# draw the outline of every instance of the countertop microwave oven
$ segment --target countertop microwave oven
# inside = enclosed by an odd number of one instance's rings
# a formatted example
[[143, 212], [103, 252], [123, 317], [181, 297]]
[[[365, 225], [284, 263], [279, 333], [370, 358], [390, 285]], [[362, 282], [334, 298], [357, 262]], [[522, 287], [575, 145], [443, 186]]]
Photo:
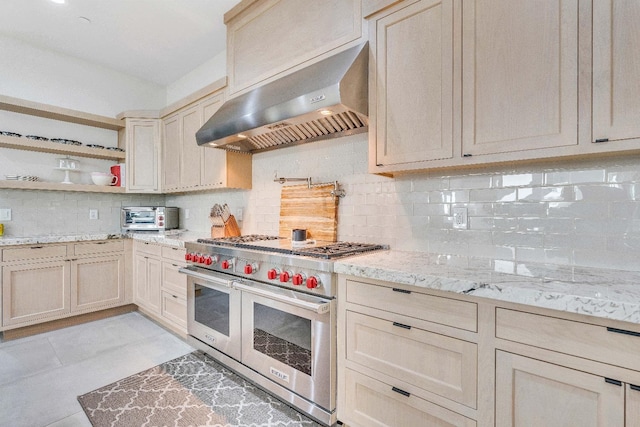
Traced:
[[121, 227], [123, 231], [161, 231], [179, 228], [179, 209], [176, 207], [123, 207], [121, 211]]

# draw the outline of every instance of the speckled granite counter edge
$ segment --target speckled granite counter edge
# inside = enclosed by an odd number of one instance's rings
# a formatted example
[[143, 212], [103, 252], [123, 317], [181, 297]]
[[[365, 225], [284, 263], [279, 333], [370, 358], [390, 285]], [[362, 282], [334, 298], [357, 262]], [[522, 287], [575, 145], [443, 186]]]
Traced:
[[[393, 251], [383, 251], [349, 258], [335, 262], [334, 269], [336, 273], [412, 286], [425, 289], [443, 291], [520, 304], [640, 324], [640, 272], [580, 268], [580, 276], [573, 280], [545, 280], [543, 273], [536, 277], [530, 277], [493, 271], [490, 266], [468, 268], [443, 265], [436, 261], [433, 254]], [[540, 263], [532, 267], [538, 274], [546, 267]], [[549, 269], [558, 267], [548, 265]]]
[[85, 241], [104, 240], [128, 238], [132, 239], [163, 244], [170, 246], [183, 248], [186, 241], [194, 241], [198, 238], [207, 237], [204, 233], [179, 231], [177, 232], [153, 233], [92, 233], [72, 235], [46, 235], [23, 237], [0, 237], [0, 248], [11, 246], [35, 244], [64, 243], [68, 243]]

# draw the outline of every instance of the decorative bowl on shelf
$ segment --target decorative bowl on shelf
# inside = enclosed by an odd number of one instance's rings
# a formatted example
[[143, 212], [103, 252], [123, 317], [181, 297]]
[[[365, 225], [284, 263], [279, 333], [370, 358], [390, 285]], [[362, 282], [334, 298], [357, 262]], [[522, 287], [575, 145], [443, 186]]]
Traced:
[[97, 172], [91, 172], [91, 179], [95, 185], [106, 186], [112, 186], [118, 183], [118, 177], [109, 173]]

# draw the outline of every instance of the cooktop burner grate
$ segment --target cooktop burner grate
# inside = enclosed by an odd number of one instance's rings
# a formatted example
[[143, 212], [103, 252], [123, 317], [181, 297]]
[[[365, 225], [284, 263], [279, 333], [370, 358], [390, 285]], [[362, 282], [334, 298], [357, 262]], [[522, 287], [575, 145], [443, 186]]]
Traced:
[[264, 235], [254, 234], [246, 235], [232, 237], [216, 238], [211, 238], [197, 239], [198, 243], [212, 244], [216, 245], [237, 246], [241, 244], [245, 243], [268, 240], [276, 240], [280, 238], [277, 236]]
[[359, 254], [370, 251], [383, 249], [385, 248], [381, 245], [361, 243], [341, 242], [336, 242], [338, 243], [329, 244], [322, 246], [294, 249], [291, 252], [296, 255], [308, 256], [312, 257], [328, 259], [338, 258], [351, 255]]

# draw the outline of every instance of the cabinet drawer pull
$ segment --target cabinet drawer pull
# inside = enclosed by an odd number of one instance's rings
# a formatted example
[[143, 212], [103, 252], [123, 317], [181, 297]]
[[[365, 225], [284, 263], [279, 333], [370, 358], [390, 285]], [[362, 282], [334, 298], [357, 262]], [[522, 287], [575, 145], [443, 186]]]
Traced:
[[621, 381], [604, 377], [606, 383], [618, 386], [622, 386], [622, 382]]
[[596, 139], [595, 142], [596, 143], [608, 142], [610, 140], [607, 138], [602, 138], [600, 139]]
[[640, 391], [640, 386], [632, 384], [629, 384], [629, 386], [632, 390], [636, 391]]
[[394, 326], [409, 330], [412, 328], [411, 326], [407, 325], [397, 322], [393, 322], [393, 326]]
[[393, 391], [407, 397], [410, 397], [411, 394], [408, 392], [403, 390], [396, 387], [392, 387], [392, 391]]
[[42, 246], [34, 246], [30, 247], [30, 249], [41, 249], [44, 247]]
[[96, 244], [101, 245], [107, 244], [107, 242], [96, 242]]
[[630, 331], [616, 328], [608, 327], [607, 326], [607, 331], [616, 333], [628, 335], [638, 337], [640, 337], [640, 332]]
[[396, 292], [407, 294], [411, 294], [411, 291], [406, 290], [398, 288], [392, 288], [393, 291]]

